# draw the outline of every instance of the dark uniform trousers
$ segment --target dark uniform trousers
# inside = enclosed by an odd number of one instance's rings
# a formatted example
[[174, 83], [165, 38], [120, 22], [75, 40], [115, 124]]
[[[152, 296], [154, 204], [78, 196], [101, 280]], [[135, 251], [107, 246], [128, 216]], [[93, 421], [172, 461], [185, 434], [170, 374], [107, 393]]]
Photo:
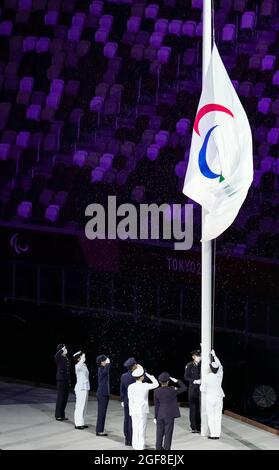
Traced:
[[189, 414], [191, 429], [194, 431], [200, 431], [201, 422], [200, 413], [200, 388], [199, 384], [192, 383], [196, 380], [200, 380], [200, 376], [201, 364], [196, 364], [193, 362], [186, 364], [184, 379], [189, 383], [188, 395], [190, 412]]
[[190, 421], [191, 429], [194, 430], [200, 430], [201, 426], [200, 409], [200, 394], [199, 385], [197, 384], [191, 384], [189, 387], [189, 396], [188, 394], [189, 400], [190, 416]]
[[57, 396], [55, 414], [55, 418], [65, 418], [65, 409], [67, 404], [69, 392], [69, 383], [64, 381], [61, 381], [57, 380]]
[[132, 420], [130, 415], [129, 414], [129, 408], [128, 401], [126, 404], [124, 401], [124, 423], [123, 430], [126, 441], [130, 443], [132, 442]]
[[98, 414], [96, 427], [96, 431], [97, 433], [101, 433], [104, 432], [105, 422], [107, 409], [109, 400], [109, 396], [99, 396], [98, 398], [97, 396], [98, 404]]
[[[174, 418], [170, 418], [168, 419], [157, 419], [156, 446], [156, 450], [169, 450], [171, 449], [171, 445], [174, 427]], [[163, 437], [164, 439], [164, 448], [163, 445]]]

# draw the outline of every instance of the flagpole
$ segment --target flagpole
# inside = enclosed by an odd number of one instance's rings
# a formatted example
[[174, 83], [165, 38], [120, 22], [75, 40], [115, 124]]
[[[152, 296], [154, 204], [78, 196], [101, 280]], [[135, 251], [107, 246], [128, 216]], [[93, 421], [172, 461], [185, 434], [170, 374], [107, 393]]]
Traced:
[[[201, 377], [203, 378], [206, 373], [209, 366], [209, 356], [211, 348], [211, 313], [212, 291], [212, 286], [211, 282], [212, 278], [212, 245], [211, 241], [202, 241], [202, 271], [201, 294], [201, 356], [202, 360], [201, 365]], [[212, 50], [212, 0], [203, 0], [203, 40], [202, 63], [202, 76], [203, 84], [204, 86], [206, 72], [208, 68]], [[207, 435], [207, 430], [208, 428], [205, 410], [205, 401], [202, 392], [201, 397], [201, 435], [203, 436]], [[202, 226], [203, 228], [206, 210], [202, 208]]]

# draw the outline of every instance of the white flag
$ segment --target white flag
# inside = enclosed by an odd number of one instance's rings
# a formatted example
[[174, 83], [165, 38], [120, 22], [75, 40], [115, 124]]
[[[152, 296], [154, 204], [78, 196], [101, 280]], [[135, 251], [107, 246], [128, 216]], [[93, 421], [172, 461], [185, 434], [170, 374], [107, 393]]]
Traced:
[[202, 236], [202, 240], [211, 240], [223, 233], [234, 221], [245, 199], [253, 178], [253, 157], [251, 129], [245, 112], [223, 64], [216, 46], [214, 45], [194, 125], [188, 168], [185, 178], [183, 193], [206, 209], [206, 213]]

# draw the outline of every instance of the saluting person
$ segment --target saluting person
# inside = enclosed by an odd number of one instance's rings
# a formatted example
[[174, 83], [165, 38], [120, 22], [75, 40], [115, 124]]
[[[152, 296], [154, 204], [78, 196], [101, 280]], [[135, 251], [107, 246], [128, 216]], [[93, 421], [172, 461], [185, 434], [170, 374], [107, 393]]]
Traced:
[[96, 429], [96, 436], [107, 436], [107, 433], [104, 432], [105, 422], [110, 393], [110, 384], [109, 380], [110, 364], [110, 360], [106, 355], [101, 355], [97, 357], [96, 362], [98, 366], [98, 386], [96, 395], [98, 402], [98, 411]]
[[85, 417], [87, 409], [88, 399], [89, 389], [90, 391], [89, 372], [87, 366], [85, 363], [86, 359], [85, 352], [79, 351], [73, 355], [75, 363], [75, 370], [77, 381], [75, 386], [76, 402], [74, 415], [75, 429], [81, 430], [89, 427], [85, 424]]
[[136, 379], [136, 382], [128, 386], [128, 390], [129, 412], [132, 419], [132, 446], [134, 450], [143, 450], [145, 447], [145, 441], [147, 418], [149, 411], [148, 397], [149, 391], [158, 387], [159, 383], [155, 377], [145, 372], [145, 374], [151, 381], [151, 383], [147, 383], [143, 382], [144, 378], [144, 368], [140, 365], [137, 365], [136, 369], [132, 372], [132, 376]]
[[71, 365], [70, 361], [67, 356], [67, 349], [64, 343], [58, 345], [56, 354], [55, 355], [55, 360], [57, 368], [56, 376], [57, 390], [57, 398], [56, 403], [55, 416], [56, 420], [60, 421], [69, 420], [65, 416], [65, 409], [68, 401], [69, 389], [71, 385], [70, 367]]
[[[174, 419], [181, 416], [177, 400], [177, 395], [183, 393], [187, 388], [183, 382], [171, 377], [168, 372], [163, 372], [158, 377], [161, 387], [154, 391], [155, 418], [154, 421], [156, 425], [156, 450], [170, 450], [171, 446], [174, 426]], [[171, 380], [177, 386], [168, 386]]]

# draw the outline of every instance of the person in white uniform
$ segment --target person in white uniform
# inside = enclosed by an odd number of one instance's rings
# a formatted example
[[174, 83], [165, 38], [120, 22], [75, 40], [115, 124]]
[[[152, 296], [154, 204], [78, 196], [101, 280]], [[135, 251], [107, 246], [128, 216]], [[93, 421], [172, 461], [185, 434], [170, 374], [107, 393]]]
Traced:
[[132, 376], [136, 379], [136, 382], [128, 386], [128, 391], [129, 413], [132, 419], [132, 446], [134, 450], [143, 450], [145, 447], [145, 441], [147, 418], [149, 411], [148, 397], [149, 391], [158, 387], [159, 383], [155, 377], [145, 372], [145, 376], [149, 378], [152, 383], [143, 383], [144, 377], [144, 370], [141, 365], [137, 365], [137, 368], [132, 372]]
[[87, 409], [88, 398], [89, 390], [90, 390], [89, 373], [88, 369], [85, 363], [86, 358], [84, 353], [82, 351], [78, 351], [73, 355], [75, 363], [75, 370], [77, 381], [74, 390], [75, 390], [76, 398], [75, 412], [74, 413], [75, 428], [80, 430], [84, 429], [88, 427], [85, 423], [85, 417]]
[[208, 421], [208, 425], [210, 434], [208, 437], [210, 439], [219, 439], [221, 434], [222, 411], [223, 407], [223, 399], [225, 395], [222, 388], [223, 368], [220, 361], [216, 355], [214, 350], [212, 350], [211, 353], [213, 360], [210, 364], [209, 371], [202, 380], [200, 388], [201, 392], [205, 394], [206, 413]]

